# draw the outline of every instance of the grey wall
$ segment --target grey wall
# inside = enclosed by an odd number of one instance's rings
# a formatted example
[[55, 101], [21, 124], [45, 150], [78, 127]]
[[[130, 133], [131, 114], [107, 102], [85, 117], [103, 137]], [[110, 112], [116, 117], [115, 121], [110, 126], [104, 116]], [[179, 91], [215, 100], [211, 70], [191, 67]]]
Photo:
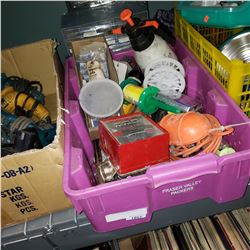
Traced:
[[157, 10], [160, 9], [169, 9], [173, 8], [176, 3], [176, 1], [149, 1], [148, 4], [149, 10], [149, 14], [150, 18], [154, 18], [154, 16]]
[[[68, 53], [67, 52], [60, 29], [61, 25], [61, 17], [63, 13], [67, 12], [67, 9], [65, 1], [10, 1], [12, 2], [5, 1], [1, 1], [1, 41], [2, 49], [7, 48], [48, 38], [54, 38], [61, 44], [58, 48], [59, 55], [63, 63]], [[174, 6], [174, 1], [149, 1], [149, 14], [152, 19], [157, 9], [169, 9]]]
[[67, 54], [66, 48], [63, 43], [63, 38], [60, 32], [60, 27], [61, 15], [65, 12], [67, 12], [67, 8], [64, 1], [16, 1], [12, 2], [2, 1], [1, 4], [1, 43], [2, 49], [7, 48], [48, 38], [55, 38], [59, 42], [63, 44], [58, 47], [58, 51], [61, 58], [64, 59]]

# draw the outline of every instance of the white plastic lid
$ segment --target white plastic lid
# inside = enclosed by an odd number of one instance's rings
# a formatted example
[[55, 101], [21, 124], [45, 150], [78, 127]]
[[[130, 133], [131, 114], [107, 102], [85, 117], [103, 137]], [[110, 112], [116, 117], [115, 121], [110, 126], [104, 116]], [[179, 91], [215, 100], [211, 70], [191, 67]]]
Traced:
[[145, 69], [144, 75], [146, 76], [148, 73], [161, 67], [168, 66], [173, 68], [179, 72], [185, 77], [185, 72], [184, 68], [180, 62], [175, 59], [168, 57], [161, 57], [149, 64]]
[[108, 79], [103, 79], [101, 80], [97, 80], [89, 81], [86, 85], [82, 87], [80, 91], [79, 98], [80, 105], [84, 112], [93, 117], [99, 118], [103, 118], [108, 117], [117, 113], [121, 107], [123, 103], [123, 94], [122, 90], [118, 84], [112, 80]]
[[149, 72], [144, 78], [143, 87], [146, 88], [150, 86], [154, 86], [158, 88], [162, 94], [163, 94], [173, 99], [178, 99], [182, 96], [181, 95], [185, 88], [185, 80], [183, 75], [172, 67], [162, 65], [164, 66], [159, 67], [159, 68]]

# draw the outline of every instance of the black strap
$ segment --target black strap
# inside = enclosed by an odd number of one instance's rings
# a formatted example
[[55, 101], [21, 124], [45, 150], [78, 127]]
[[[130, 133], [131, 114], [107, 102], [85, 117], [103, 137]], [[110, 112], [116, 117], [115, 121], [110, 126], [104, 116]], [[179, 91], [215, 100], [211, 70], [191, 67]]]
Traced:
[[32, 116], [35, 110], [40, 103], [36, 100], [34, 98], [35, 101], [32, 106], [31, 110], [29, 110], [29, 111], [31, 115]]

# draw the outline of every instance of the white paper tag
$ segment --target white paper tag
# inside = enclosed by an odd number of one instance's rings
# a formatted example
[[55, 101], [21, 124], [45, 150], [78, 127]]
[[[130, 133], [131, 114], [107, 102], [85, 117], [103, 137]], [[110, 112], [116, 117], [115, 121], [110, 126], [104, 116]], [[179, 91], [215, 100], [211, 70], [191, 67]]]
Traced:
[[118, 77], [119, 81], [120, 84], [123, 80], [125, 80], [126, 75], [127, 71], [127, 64], [114, 60], [113, 61], [114, 65], [117, 72]]
[[132, 210], [116, 213], [110, 214], [105, 216], [105, 218], [107, 222], [111, 222], [125, 219], [126, 220], [133, 220], [138, 219], [145, 218], [147, 214], [147, 208], [141, 208], [139, 209]]

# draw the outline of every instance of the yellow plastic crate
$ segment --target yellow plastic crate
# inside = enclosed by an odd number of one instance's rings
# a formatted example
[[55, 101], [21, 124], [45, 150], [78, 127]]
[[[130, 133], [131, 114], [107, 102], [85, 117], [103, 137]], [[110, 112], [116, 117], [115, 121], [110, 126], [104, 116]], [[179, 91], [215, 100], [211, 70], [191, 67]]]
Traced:
[[175, 11], [175, 34], [179, 37], [216, 79], [231, 97], [250, 118], [250, 63], [245, 63], [240, 60], [233, 60], [231, 61], [222, 54], [215, 46], [217, 46], [227, 39], [230, 35], [237, 33], [240, 29], [220, 29], [216, 30], [212, 28], [196, 27], [195, 28], [191, 25], [180, 15], [178, 11]]

